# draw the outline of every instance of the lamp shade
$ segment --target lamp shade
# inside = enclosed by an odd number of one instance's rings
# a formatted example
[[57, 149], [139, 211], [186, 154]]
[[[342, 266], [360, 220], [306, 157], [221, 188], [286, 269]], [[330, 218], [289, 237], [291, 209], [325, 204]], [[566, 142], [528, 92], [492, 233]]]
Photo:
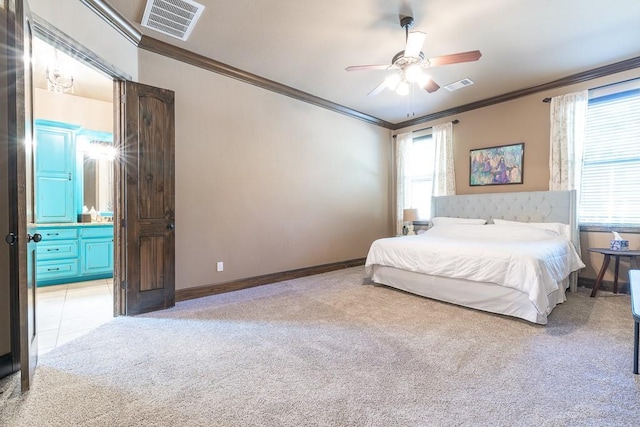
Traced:
[[403, 212], [403, 221], [408, 222], [412, 222], [418, 220], [418, 209], [404, 209]]

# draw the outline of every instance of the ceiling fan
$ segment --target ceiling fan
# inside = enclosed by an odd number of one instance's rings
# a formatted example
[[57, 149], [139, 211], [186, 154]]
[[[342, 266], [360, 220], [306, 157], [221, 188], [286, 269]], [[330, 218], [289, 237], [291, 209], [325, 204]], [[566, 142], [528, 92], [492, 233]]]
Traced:
[[477, 61], [481, 56], [481, 52], [477, 50], [447, 55], [431, 58], [426, 58], [421, 50], [427, 35], [422, 32], [413, 32], [409, 33], [408, 29], [413, 25], [414, 21], [413, 17], [407, 16], [401, 16], [400, 23], [401, 27], [405, 29], [406, 46], [404, 51], [398, 52], [392, 59], [390, 65], [363, 65], [346, 67], [346, 71], [378, 70], [401, 70], [397, 73], [389, 76], [368, 94], [368, 96], [376, 95], [386, 88], [394, 91], [400, 95], [407, 95], [410, 90], [411, 83], [415, 83], [421, 88], [430, 93], [437, 91], [440, 87], [426, 72], [429, 68], [459, 63]]

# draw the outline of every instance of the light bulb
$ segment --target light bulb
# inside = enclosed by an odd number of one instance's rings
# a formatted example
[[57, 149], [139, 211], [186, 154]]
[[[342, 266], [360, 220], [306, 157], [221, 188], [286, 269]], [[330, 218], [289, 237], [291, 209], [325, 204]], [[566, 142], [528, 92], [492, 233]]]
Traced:
[[407, 67], [405, 71], [406, 80], [411, 83], [418, 82], [421, 76], [423, 75], [422, 70], [422, 68], [418, 62]]
[[422, 73], [418, 80], [417, 79], [417, 84], [423, 89], [425, 88], [427, 84], [431, 81], [431, 76], [426, 74]]
[[398, 85], [395, 91], [398, 95], [403, 96], [405, 96], [409, 94], [410, 88], [409, 83], [405, 82], [407, 81], [403, 81], [398, 84]]
[[385, 82], [386, 86], [391, 90], [396, 90], [397, 87], [401, 80], [400, 75], [398, 74], [394, 74], [387, 77], [386, 76]]

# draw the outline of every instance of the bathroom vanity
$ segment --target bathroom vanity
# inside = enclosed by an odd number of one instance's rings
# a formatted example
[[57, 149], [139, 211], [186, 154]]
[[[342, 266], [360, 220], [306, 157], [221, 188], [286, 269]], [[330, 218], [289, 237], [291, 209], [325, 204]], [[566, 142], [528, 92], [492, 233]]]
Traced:
[[38, 232], [42, 237], [42, 241], [37, 244], [36, 255], [36, 277], [38, 286], [43, 286], [70, 282], [91, 280], [112, 277], [114, 264], [113, 223], [61, 223], [59, 224], [37, 225]]
[[[114, 152], [112, 134], [84, 129], [75, 125], [45, 120], [35, 120], [35, 175], [36, 223], [37, 231], [42, 237], [42, 241], [38, 243], [36, 255], [36, 276], [37, 286], [42, 286], [112, 277], [114, 254], [113, 231], [113, 160]], [[99, 222], [83, 222], [82, 212], [87, 210], [87, 205], [98, 212]]]

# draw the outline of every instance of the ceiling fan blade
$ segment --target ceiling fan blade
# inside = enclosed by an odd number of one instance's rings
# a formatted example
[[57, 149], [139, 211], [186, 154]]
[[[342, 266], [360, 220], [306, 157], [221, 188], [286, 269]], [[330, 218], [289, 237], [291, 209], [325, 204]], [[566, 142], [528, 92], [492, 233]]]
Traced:
[[432, 58], [428, 58], [428, 62], [431, 67], [454, 64], [459, 63], [476, 61], [482, 56], [481, 51], [476, 50], [472, 51], [464, 52], [454, 54], [446, 55], [438, 57]]
[[420, 32], [412, 32], [408, 34], [408, 36], [404, 56], [405, 57], [419, 58], [420, 53], [423, 45], [426, 39], [426, 33]]
[[394, 68], [394, 66], [392, 65], [387, 64], [385, 65], [365, 65], [353, 66], [349, 66], [344, 69], [347, 71], [353, 71], [374, 70], [385, 70]]
[[428, 83], [424, 85], [423, 89], [430, 93], [436, 92], [440, 87], [437, 83], [430, 79]]
[[374, 96], [378, 94], [387, 87], [386, 82], [384, 81], [366, 95], [368, 96]]

